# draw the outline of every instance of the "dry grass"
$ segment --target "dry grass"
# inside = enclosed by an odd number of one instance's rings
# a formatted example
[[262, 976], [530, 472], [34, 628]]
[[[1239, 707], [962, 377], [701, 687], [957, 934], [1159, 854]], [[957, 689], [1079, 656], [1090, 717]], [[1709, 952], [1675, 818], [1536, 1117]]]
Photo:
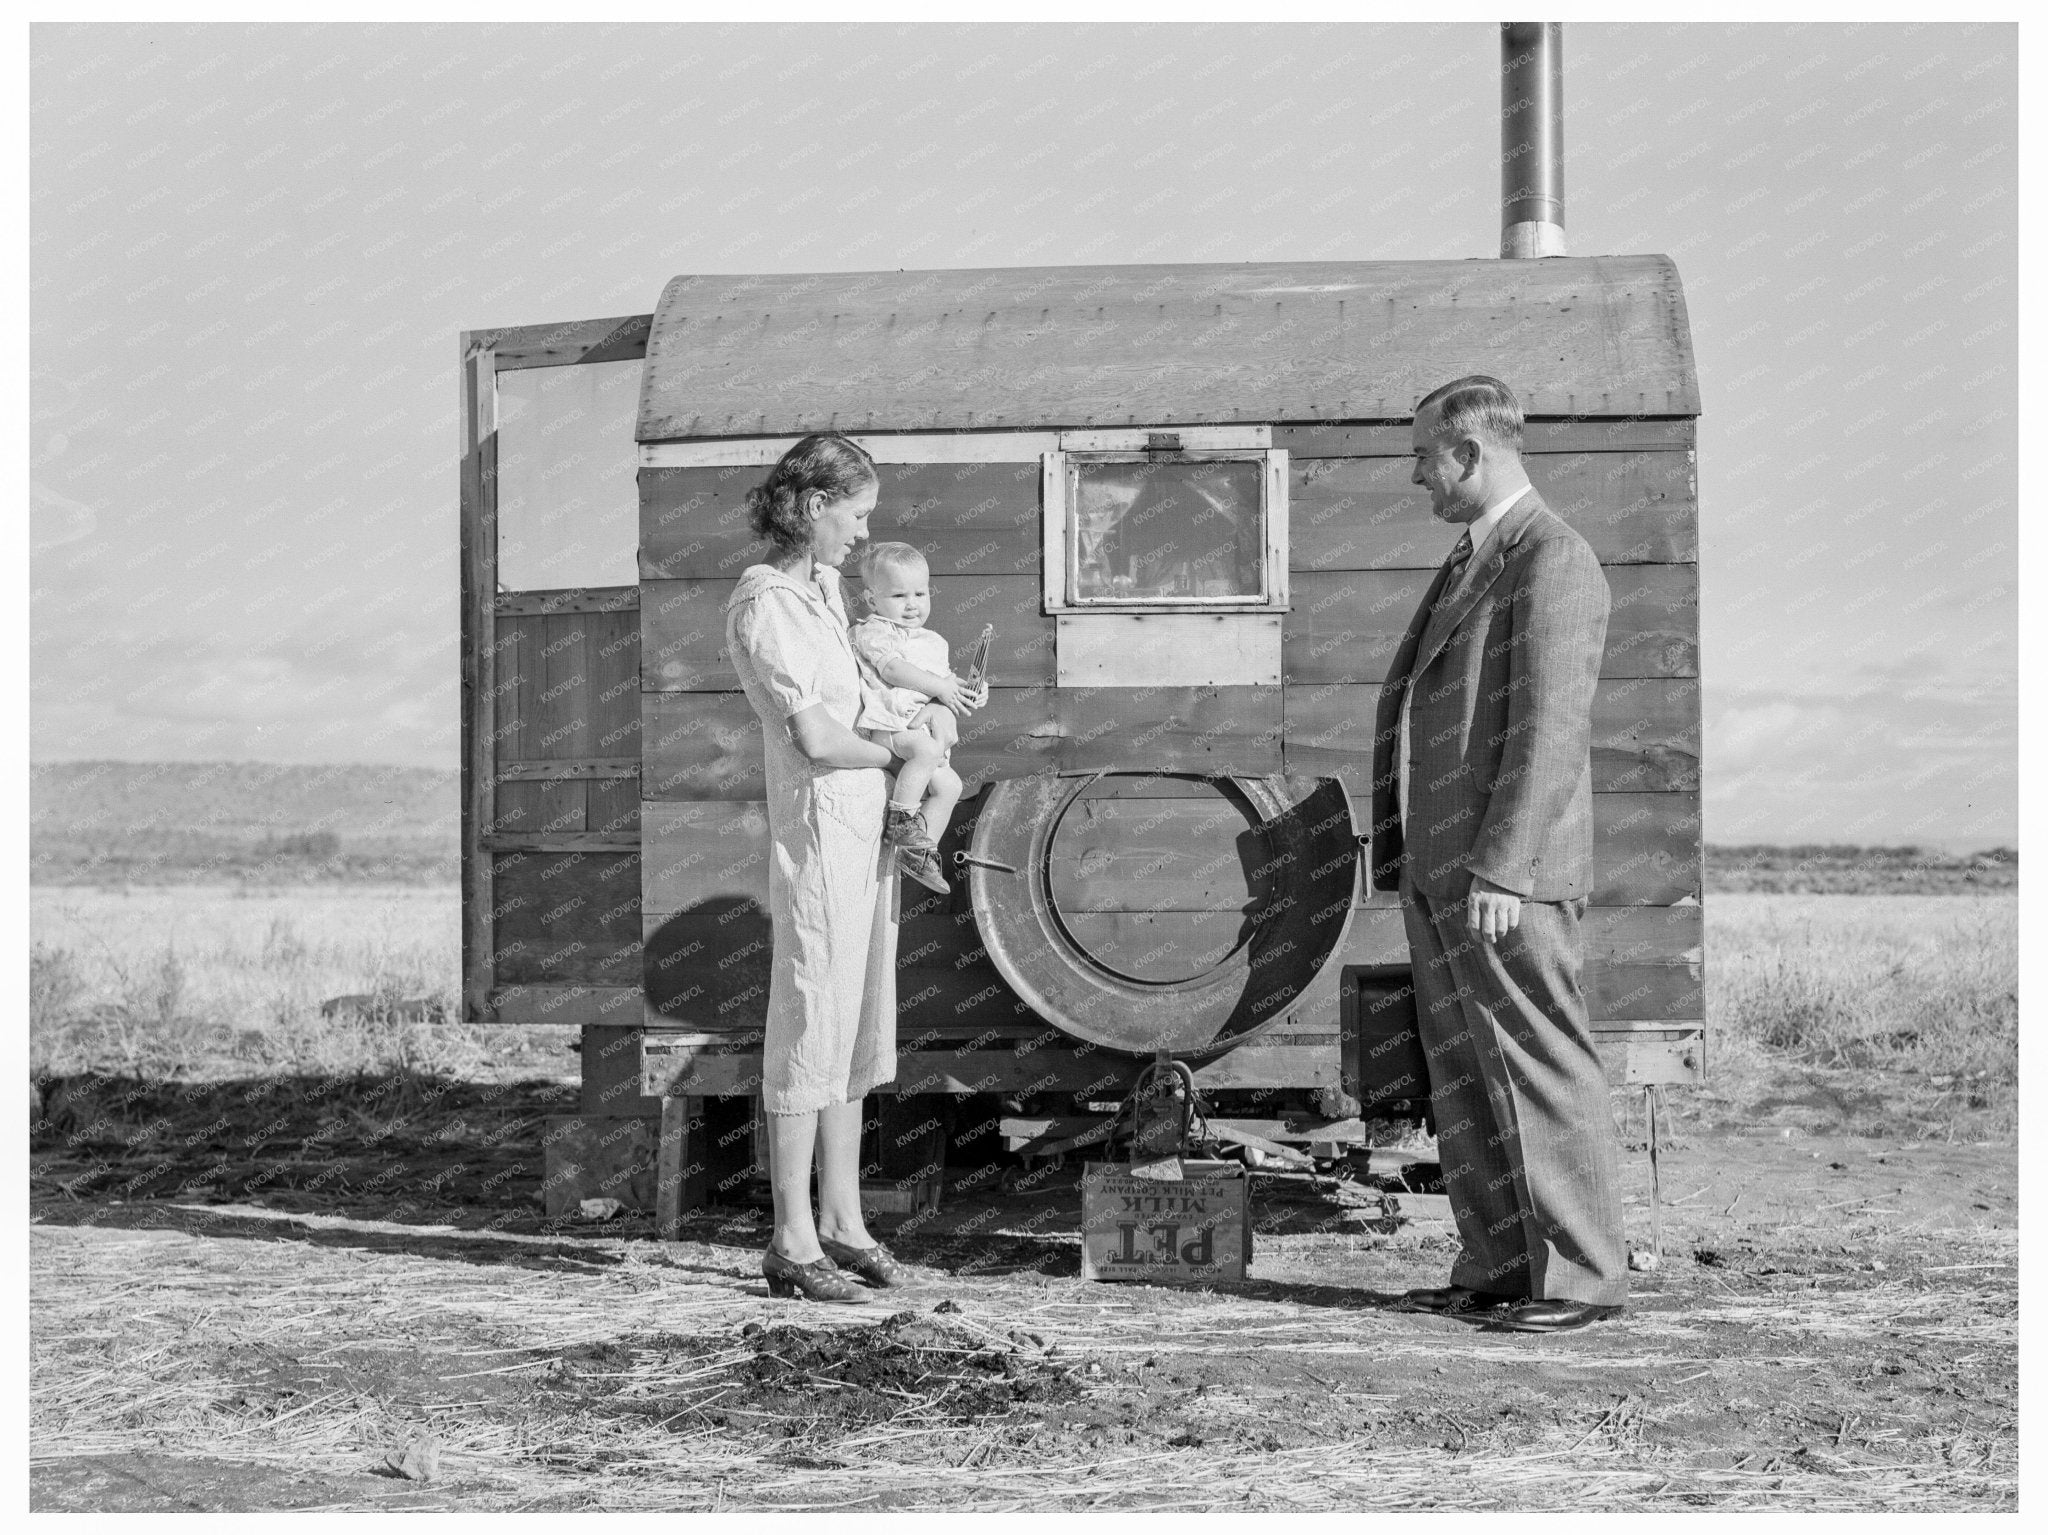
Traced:
[[398, 1017], [377, 1008], [322, 1016], [321, 1001], [350, 993], [388, 1001], [429, 998], [452, 1015], [459, 995], [459, 892], [452, 887], [340, 885], [300, 888], [149, 886], [129, 888], [34, 886], [31, 903], [31, 1070], [42, 1075], [112, 1070], [140, 1077], [203, 1077], [283, 1071], [345, 1076], [393, 1071], [492, 1079], [511, 1068], [551, 1075], [574, 1074], [574, 1061], [563, 1048], [574, 1031], [468, 1027]]
[[[325, 1019], [319, 1001], [342, 994], [438, 999], [451, 1010], [458, 991], [459, 897], [448, 887], [340, 885], [292, 889], [33, 887], [30, 1064], [40, 1074], [116, 1071], [129, 1076], [213, 1077], [290, 1071], [349, 1076], [394, 1071], [500, 1080], [508, 1073], [570, 1077], [569, 1031], [474, 1028], [351, 1013]], [[1802, 1128], [1969, 1139], [2011, 1135], [2017, 1114], [2017, 896], [2007, 893], [1970, 896], [1835, 896], [1723, 893], [1708, 898], [1709, 1085], [1699, 1102], [1726, 1123], [1795, 1122]], [[1789, 1067], [1805, 1075], [1811, 1112], [1777, 1103]]]
[[[1712, 1076], [1723, 1094], [1776, 1080], [1788, 1062], [1826, 1073], [1886, 1080], [1890, 1100], [1913, 1100], [1912, 1115], [1925, 1132], [1953, 1136], [1960, 1125], [1970, 1138], [2014, 1133], [2018, 1077], [2018, 931], [2016, 895], [1950, 896], [1723, 894], [1709, 897], [1706, 965]], [[1896, 1134], [1896, 1119], [1862, 1127]]]

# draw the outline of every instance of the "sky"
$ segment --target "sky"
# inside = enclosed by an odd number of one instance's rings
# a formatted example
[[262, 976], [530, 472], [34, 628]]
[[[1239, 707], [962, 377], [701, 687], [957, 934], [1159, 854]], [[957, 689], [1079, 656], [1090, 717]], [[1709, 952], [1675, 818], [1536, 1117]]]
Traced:
[[[1497, 254], [1499, 58], [1490, 23], [1232, 26], [52, 26], [31, 29], [31, 758], [458, 764], [456, 339], [462, 330], [648, 312], [673, 274], [1152, 262], [1453, 259]], [[1984, 846], [2017, 842], [2017, 35], [2012, 25], [1569, 25], [1565, 34], [1565, 177], [1571, 254], [1668, 253], [1684, 281], [1700, 375], [1699, 468], [1707, 839]]]

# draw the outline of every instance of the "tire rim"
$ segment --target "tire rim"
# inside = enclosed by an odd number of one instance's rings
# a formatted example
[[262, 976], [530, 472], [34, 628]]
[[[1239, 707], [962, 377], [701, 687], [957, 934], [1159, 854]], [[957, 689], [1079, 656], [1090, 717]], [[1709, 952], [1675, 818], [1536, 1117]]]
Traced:
[[1250, 929], [1224, 956], [1193, 976], [1163, 982], [1130, 976], [1096, 956], [1073, 933], [1052, 894], [1053, 844], [1070, 808], [1097, 782], [1117, 769], [1065, 776], [1042, 775], [996, 783], [977, 819], [970, 848], [975, 858], [1016, 868], [1015, 874], [979, 861], [970, 865], [968, 881], [976, 922], [989, 956], [1011, 989], [1044, 1018], [1078, 1040], [1131, 1055], [1160, 1051], [1196, 1059], [1223, 1053], [1288, 1011], [1332, 962], [1349, 927], [1357, 876], [1357, 842], [1347, 793], [1336, 779], [1317, 780], [1305, 795], [1282, 779], [1195, 774], [1228, 784], [1256, 816], [1269, 867], [1293, 869], [1252, 913]]

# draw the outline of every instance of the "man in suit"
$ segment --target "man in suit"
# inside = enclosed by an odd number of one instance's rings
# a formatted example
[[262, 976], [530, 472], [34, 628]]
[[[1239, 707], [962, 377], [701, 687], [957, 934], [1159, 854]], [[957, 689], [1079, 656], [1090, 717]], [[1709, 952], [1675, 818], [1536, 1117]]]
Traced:
[[1381, 694], [1375, 733], [1372, 860], [1376, 887], [1399, 886], [1443, 1172], [1462, 1246], [1445, 1288], [1408, 1292], [1410, 1309], [1475, 1316], [1517, 1331], [1559, 1331], [1620, 1314], [1627, 1280], [1612, 1112], [1581, 989], [1582, 921], [1592, 883], [1591, 711], [1609, 613], [1608, 587], [1588, 543], [1546, 507], [1521, 465], [1522, 413], [1510, 389], [1497, 379], [1471, 375], [1440, 387], [1421, 400], [1413, 422], [1414, 483], [1427, 488], [1435, 517], [1466, 529], [1410, 623]]

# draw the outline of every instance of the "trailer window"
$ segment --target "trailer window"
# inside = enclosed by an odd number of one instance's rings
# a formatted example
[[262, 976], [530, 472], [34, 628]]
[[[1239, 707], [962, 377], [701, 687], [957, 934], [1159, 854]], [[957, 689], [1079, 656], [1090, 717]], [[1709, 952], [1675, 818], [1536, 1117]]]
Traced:
[[1285, 607], [1285, 480], [1272, 449], [1199, 452], [1064, 451], [1047, 464], [1047, 603], [1051, 611], [1270, 610]]
[[642, 363], [635, 360], [504, 371], [496, 375], [498, 432], [497, 549], [499, 586], [512, 591], [635, 584], [638, 578], [637, 452], [634, 428]]

